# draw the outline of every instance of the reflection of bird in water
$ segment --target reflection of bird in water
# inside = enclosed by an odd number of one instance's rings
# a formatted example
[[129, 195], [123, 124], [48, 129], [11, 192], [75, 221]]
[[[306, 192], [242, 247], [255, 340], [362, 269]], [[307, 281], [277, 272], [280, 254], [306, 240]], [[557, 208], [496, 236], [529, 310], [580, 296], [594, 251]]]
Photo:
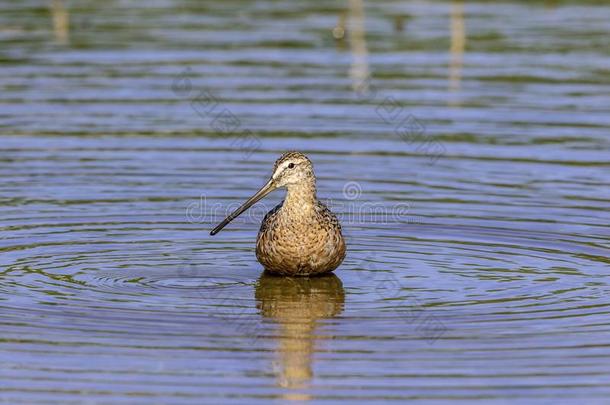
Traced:
[[[278, 385], [285, 388], [296, 389], [305, 389], [313, 376], [312, 367], [312, 358], [315, 348], [315, 340], [322, 338], [314, 333], [319, 319], [334, 317], [341, 313], [343, 309], [345, 295], [341, 280], [333, 274], [312, 278], [286, 278], [263, 273], [258, 282], [255, 291], [257, 306], [264, 317], [273, 319], [281, 325], [278, 336], [279, 378]], [[308, 399], [307, 395], [291, 392], [285, 399], [301, 400]]]
[[271, 177], [261, 189], [211, 231], [211, 235], [216, 234], [230, 222], [272, 191], [285, 186], [287, 191], [284, 201], [269, 212], [263, 220], [256, 242], [256, 257], [268, 272], [291, 276], [306, 276], [330, 272], [339, 266], [345, 257], [346, 247], [339, 222], [336, 217], [316, 196], [316, 181], [312, 163], [304, 154], [297, 152], [284, 153], [276, 162]]

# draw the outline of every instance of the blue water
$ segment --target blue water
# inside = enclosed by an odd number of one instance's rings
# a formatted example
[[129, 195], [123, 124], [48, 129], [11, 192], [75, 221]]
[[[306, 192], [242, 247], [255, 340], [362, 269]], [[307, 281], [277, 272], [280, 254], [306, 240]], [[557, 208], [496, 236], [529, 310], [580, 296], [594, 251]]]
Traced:
[[[147, 403], [389, 402], [442, 403], [605, 404], [610, 394], [610, 253], [610, 53], [606, 43], [610, 28], [610, 6], [595, 2], [305, 2], [195, 2], [189, 1], [41, 2], [29, 1], [0, 3], [0, 299], [0, 403]], [[285, 150], [301, 150], [314, 161], [320, 198], [339, 215], [348, 243], [348, 256], [334, 276], [314, 279], [283, 279], [264, 276], [253, 251], [260, 220], [283, 196], [276, 191], [213, 238], [208, 230], [265, 183], [275, 160]]]

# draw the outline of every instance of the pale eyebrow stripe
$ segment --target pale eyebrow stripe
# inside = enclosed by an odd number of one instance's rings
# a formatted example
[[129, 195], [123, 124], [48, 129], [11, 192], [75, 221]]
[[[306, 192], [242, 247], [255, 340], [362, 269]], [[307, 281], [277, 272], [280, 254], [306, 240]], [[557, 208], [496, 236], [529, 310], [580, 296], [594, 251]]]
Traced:
[[284, 171], [288, 165], [289, 164], [294, 162], [290, 162], [288, 161], [283, 163], [279, 166], [278, 166], [277, 170], [274, 172], [273, 177], [274, 178], [280, 173]]

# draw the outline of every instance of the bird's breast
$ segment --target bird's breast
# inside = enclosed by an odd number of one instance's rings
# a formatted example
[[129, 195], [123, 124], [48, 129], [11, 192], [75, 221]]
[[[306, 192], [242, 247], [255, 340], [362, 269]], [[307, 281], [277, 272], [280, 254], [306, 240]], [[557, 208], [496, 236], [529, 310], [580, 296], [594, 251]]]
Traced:
[[268, 270], [281, 269], [286, 272], [293, 272], [302, 271], [317, 272], [330, 271], [340, 264], [345, 254], [345, 244], [339, 228], [329, 226], [314, 215], [309, 216], [289, 217], [281, 215], [275, 215], [268, 222], [262, 226], [257, 239], [256, 253], [259, 260]]

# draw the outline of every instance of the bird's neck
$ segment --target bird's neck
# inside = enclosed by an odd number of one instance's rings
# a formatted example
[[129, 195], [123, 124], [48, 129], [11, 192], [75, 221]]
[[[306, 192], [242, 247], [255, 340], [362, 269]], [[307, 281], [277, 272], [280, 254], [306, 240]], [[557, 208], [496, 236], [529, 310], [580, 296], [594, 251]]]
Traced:
[[297, 213], [299, 212], [303, 213], [313, 209], [317, 199], [315, 181], [309, 181], [287, 186], [287, 191], [283, 206], [286, 211], [293, 211]]

